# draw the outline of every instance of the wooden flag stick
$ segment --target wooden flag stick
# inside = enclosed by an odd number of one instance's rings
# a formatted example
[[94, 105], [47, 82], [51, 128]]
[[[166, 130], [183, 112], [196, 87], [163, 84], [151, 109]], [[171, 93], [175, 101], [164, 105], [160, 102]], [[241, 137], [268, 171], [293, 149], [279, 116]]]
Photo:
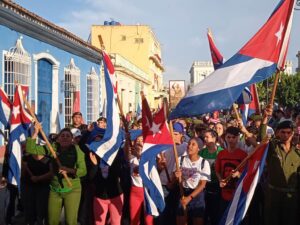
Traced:
[[[165, 110], [165, 118], [168, 118], [169, 114], [169, 112], [168, 101], [166, 97], [164, 98], [163, 99], [163, 106]], [[166, 174], [168, 182], [170, 183], [171, 181], [170, 175], [169, 174], [168, 169], [165, 165], [164, 167], [164, 170]], [[160, 153], [161, 157], [165, 157], [164, 156], [162, 152]]]
[[[61, 169], [62, 165], [57, 155], [52, 146], [49, 142], [47, 137], [44, 132], [42, 128], [42, 125], [40, 125], [41, 128], [39, 130], [45, 142], [57, 164]], [[29, 112], [33, 119], [35, 123], [39, 123], [34, 113], [33, 112], [31, 107], [23, 93], [23, 99]], [[62, 174], [66, 181], [68, 185], [68, 187], [72, 188], [72, 184], [66, 173], [62, 173]]]
[[243, 160], [231, 173], [229, 176], [224, 179], [224, 182], [228, 183], [232, 178], [232, 174], [238, 171], [245, 166], [248, 161], [261, 146], [268, 143], [269, 141], [269, 139], [267, 138], [263, 140], [260, 144], [255, 147], [254, 151], [253, 151], [245, 158]]
[[274, 85], [273, 85], [271, 97], [269, 105], [273, 108], [273, 106], [275, 98], [277, 88], [278, 84], [280, 71], [278, 70], [277, 69], [275, 76]]
[[[266, 139], [262, 141], [262, 143], [257, 146], [256, 146], [255, 150], [246, 157], [237, 167], [232, 173], [233, 173], [237, 171], [243, 167], [244, 167], [247, 162], [252, 156], [259, 148], [260, 147], [264, 144], [268, 143], [269, 141], [269, 139], [267, 137]], [[273, 86], [271, 98], [269, 106], [270, 105], [273, 109], [273, 106], [275, 98], [276, 91], [278, 84], [280, 71], [278, 70], [277, 69], [275, 76], [274, 84]], [[224, 179], [225, 182], [227, 182], [232, 178], [231, 175]], [[236, 112], [237, 113], [235, 106], [234, 108]]]
[[[177, 170], [181, 169], [180, 168], [178, 157], [178, 155], [176, 145], [174, 141], [173, 126], [171, 119], [169, 122], [169, 128], [173, 142], [173, 150], [175, 159], [176, 169]], [[184, 192], [182, 183], [182, 179], [181, 178], [178, 180], [180, 193], [181, 199], [184, 199], [185, 195], [184, 197]], [[184, 213], [184, 220], [187, 221], [187, 212], [186, 207], [183, 207]]]

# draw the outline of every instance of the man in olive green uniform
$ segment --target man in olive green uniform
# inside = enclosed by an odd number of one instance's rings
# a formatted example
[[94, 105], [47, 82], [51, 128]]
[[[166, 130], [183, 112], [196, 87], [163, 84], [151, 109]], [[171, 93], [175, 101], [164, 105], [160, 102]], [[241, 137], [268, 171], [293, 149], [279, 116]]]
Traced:
[[[299, 181], [300, 173], [300, 150], [295, 147], [292, 143], [292, 138], [294, 134], [293, 129], [293, 123], [290, 121], [284, 121], [279, 123], [276, 129], [276, 137], [271, 139], [269, 144], [269, 148], [266, 160], [267, 168], [267, 185], [265, 195], [265, 225], [293, 225], [300, 224], [299, 215], [299, 189], [300, 179]], [[267, 107], [260, 131], [263, 139], [266, 135], [267, 117], [272, 115], [272, 109]]]

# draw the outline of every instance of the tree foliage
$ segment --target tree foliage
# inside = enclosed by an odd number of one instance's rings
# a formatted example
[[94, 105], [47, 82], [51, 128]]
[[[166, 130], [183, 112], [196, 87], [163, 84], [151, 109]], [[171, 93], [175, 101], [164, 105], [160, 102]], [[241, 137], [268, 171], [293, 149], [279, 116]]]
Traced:
[[[292, 107], [299, 106], [300, 100], [300, 73], [298, 73], [294, 75], [289, 75], [282, 73], [279, 78], [279, 82], [277, 88], [275, 98], [275, 102], [284, 107]], [[258, 93], [260, 101], [267, 105], [270, 100], [272, 90], [274, 82], [275, 76], [274, 74], [272, 77], [264, 81], [257, 84]]]

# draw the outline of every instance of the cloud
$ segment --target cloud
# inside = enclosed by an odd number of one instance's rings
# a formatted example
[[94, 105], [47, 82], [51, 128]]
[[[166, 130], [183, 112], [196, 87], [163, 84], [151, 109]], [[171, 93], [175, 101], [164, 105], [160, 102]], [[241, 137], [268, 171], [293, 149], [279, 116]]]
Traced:
[[126, 0], [121, 1], [117, 0], [104, 1], [102, 0], [85, 0], [84, 2], [78, 1], [80, 8], [65, 14], [64, 16], [58, 24], [59, 25], [72, 32], [84, 39], [88, 38], [90, 31], [91, 25], [98, 25], [103, 24], [104, 21], [113, 19], [122, 23], [134, 23], [137, 21], [132, 21], [132, 14], [136, 18], [148, 14], [132, 3], [132, 1]]

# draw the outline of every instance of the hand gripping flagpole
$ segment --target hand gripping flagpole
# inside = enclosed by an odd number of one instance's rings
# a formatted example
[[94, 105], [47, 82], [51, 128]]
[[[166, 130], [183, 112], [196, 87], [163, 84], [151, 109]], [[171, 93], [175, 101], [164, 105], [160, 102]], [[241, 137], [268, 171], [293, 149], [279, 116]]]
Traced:
[[[52, 146], [49, 142], [48, 139], [45, 134], [42, 128], [42, 125], [40, 125], [40, 127], [39, 131], [41, 134], [43, 138], [46, 143], [46, 144], [50, 151], [58, 166], [60, 169], [62, 166], [62, 165], [57, 155]], [[23, 99], [29, 112], [33, 119], [33, 122], [38, 123], [40, 123], [39, 122], [36, 117], [32, 110], [32, 109], [24, 94], [23, 95]], [[66, 181], [69, 188], [70, 187], [71, 189], [72, 185], [72, 184], [66, 173], [62, 173], [62, 174]]]
[[[262, 143], [257, 146], [256, 146], [255, 150], [251, 153], [237, 166], [235, 170], [233, 170], [231, 174], [227, 177], [224, 180], [225, 183], [229, 182], [232, 177], [231, 175], [239, 170], [243, 167], [244, 167], [247, 162], [252, 156], [262, 145], [267, 143], [269, 142], [269, 138], [267, 136], [266, 139], [263, 140]], [[270, 101], [269, 106], [271, 108], [273, 108], [273, 106], [275, 98], [276, 90], [278, 85], [280, 70], [277, 70], [275, 76], [274, 84], [273, 87]], [[233, 107], [237, 115], [237, 119], [238, 117], [237, 111], [235, 107]]]

